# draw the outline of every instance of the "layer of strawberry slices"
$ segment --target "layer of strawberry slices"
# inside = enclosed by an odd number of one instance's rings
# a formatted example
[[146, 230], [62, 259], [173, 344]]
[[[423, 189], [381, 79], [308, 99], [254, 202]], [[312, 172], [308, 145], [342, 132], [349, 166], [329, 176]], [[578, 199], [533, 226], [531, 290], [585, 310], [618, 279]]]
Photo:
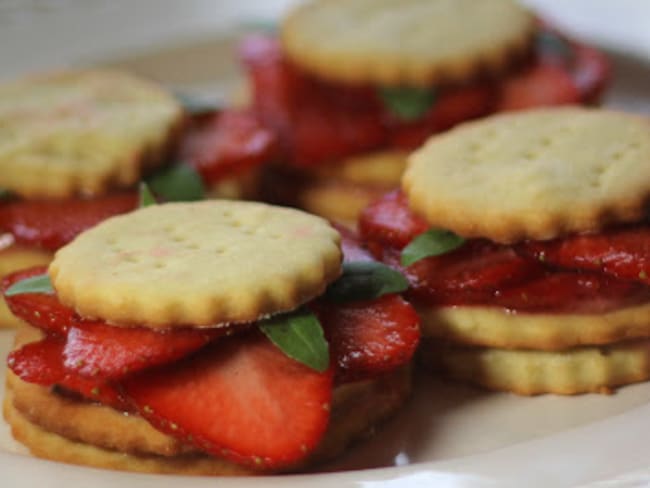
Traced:
[[286, 58], [276, 38], [257, 36], [248, 38], [241, 45], [240, 56], [249, 74], [253, 89], [253, 105], [263, 122], [277, 133], [283, 147], [285, 161], [297, 166], [306, 167], [334, 161], [365, 152], [393, 148], [410, 150], [422, 144], [430, 135], [447, 129], [463, 121], [498, 111], [520, 109], [538, 106], [597, 102], [610, 76], [608, 62], [602, 54], [587, 46], [567, 40], [555, 31], [542, 26], [538, 35], [540, 39], [530, 60], [501, 80], [483, 79], [462, 86], [440, 88], [435, 91], [435, 102], [419, 119], [406, 121], [394, 115], [382, 102], [376, 87], [344, 85], [317, 79], [303, 72]]
[[[251, 110], [232, 110], [208, 113], [193, 117], [180, 142], [177, 160], [194, 167], [207, 187], [224, 179], [239, 175], [274, 158], [277, 150], [277, 140], [271, 131], [263, 127]], [[17, 245], [55, 251], [69, 242], [81, 232], [112, 216], [134, 210], [138, 204], [137, 190], [90, 198], [75, 198], [60, 200], [34, 200], [16, 199], [0, 200], [0, 235], [10, 236], [6, 241]]]
[[410, 283], [409, 298], [423, 306], [478, 306], [501, 307], [512, 312], [558, 314], [565, 313], [598, 314], [650, 302], [650, 226], [647, 222], [605, 229], [599, 233], [574, 235], [548, 241], [528, 241], [510, 246], [497, 244], [483, 239], [468, 240], [460, 247], [446, 254], [425, 258], [407, 267], [400, 265], [400, 251], [416, 237], [429, 229], [429, 225], [408, 208], [407, 198], [399, 191], [388, 194], [365, 209], [360, 219], [360, 231], [367, 246], [376, 257], [403, 271]]
[[[85, 399], [125, 411], [135, 411], [160, 430], [210, 454], [260, 470], [286, 469], [299, 463], [315, 449], [327, 428], [333, 389], [336, 385], [359, 380], [378, 378], [409, 363], [419, 340], [419, 320], [413, 308], [397, 295], [386, 295], [373, 300], [333, 304], [321, 298], [306, 305], [318, 316], [329, 342], [330, 368], [321, 373], [289, 358], [251, 323], [204, 329], [175, 329], [160, 333], [149, 329], [112, 326], [100, 320], [84, 319], [60, 303], [55, 294], [31, 293], [4, 297], [12, 312], [44, 333], [43, 340], [22, 346], [9, 354], [8, 364], [12, 371], [24, 381], [61, 389]], [[372, 259], [360, 247], [352, 233], [343, 237], [348, 259]], [[2, 282], [3, 292], [18, 281], [44, 273], [46, 268], [34, 268], [9, 275]]]

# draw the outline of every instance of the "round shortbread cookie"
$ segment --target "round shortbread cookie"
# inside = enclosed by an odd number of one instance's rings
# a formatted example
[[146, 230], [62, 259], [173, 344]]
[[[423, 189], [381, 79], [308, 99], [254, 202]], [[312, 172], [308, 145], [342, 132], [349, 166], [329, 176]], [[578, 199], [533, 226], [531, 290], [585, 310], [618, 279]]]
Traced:
[[611, 393], [614, 387], [644, 381], [650, 379], [650, 341], [644, 340], [598, 347], [586, 347], [554, 352], [481, 348], [458, 348], [442, 345], [437, 341], [430, 341], [422, 347], [423, 360], [428, 364], [455, 379], [474, 383], [493, 390], [509, 391], [522, 395], [533, 395], [547, 393], [570, 395], [584, 393]]
[[576, 346], [607, 344], [629, 339], [650, 337], [650, 304], [637, 305], [599, 314], [573, 314], [513, 313], [506, 309], [495, 307], [464, 306], [446, 307], [418, 307], [423, 336], [448, 340], [454, 343], [512, 349], [521, 348], [540, 350], [558, 350]]
[[391, 189], [399, 186], [406, 164], [408, 153], [398, 150], [385, 150], [378, 152], [356, 155], [331, 164], [318, 165], [305, 171], [312, 177], [321, 180], [327, 179], [340, 182], [371, 186], [377, 188], [386, 188]]
[[138, 325], [155, 328], [167, 328], [177, 326], [217, 326], [229, 323], [251, 322], [272, 314], [290, 311], [323, 293], [327, 285], [341, 275], [340, 235], [324, 220], [297, 210], [258, 203], [213, 200], [200, 202], [153, 205], [128, 214], [111, 218], [77, 237], [74, 241], [57, 252], [48, 272], [61, 302], [73, 308], [83, 317], [98, 317], [118, 325]]
[[466, 237], [484, 237], [494, 241], [508, 243], [526, 239], [549, 239], [565, 233], [597, 230], [606, 224], [635, 221], [644, 217], [650, 197], [650, 118], [605, 110], [571, 107], [548, 109], [498, 115], [462, 125], [445, 134], [431, 138], [425, 145], [411, 156], [403, 180], [403, 186], [413, 210], [422, 215], [434, 226], [450, 230]]
[[499, 73], [508, 68], [512, 61], [528, 50], [536, 28], [533, 15], [511, 0], [367, 0], [317, 0], [298, 7], [283, 22], [281, 33], [282, 46], [291, 60], [303, 69], [324, 78], [342, 82], [399, 85], [429, 86], [433, 84], [463, 82], [482, 72]]
[[249, 470], [223, 460], [195, 454], [173, 457], [150, 455], [133, 455], [101, 448], [71, 440], [46, 430], [31, 422], [13, 406], [10, 390], [4, 399], [3, 410], [4, 418], [11, 428], [12, 436], [27, 447], [33, 455], [42, 458], [65, 463], [90, 466], [100, 468], [123, 471], [163, 474], [230, 476], [254, 474]]
[[138, 181], [144, 168], [162, 164], [182, 128], [185, 118], [183, 109], [172, 95], [156, 84], [119, 71], [89, 70], [56, 73], [23, 79], [0, 85], [0, 187], [25, 197], [63, 198], [78, 194], [99, 194], [114, 186], [122, 187], [132, 185]]

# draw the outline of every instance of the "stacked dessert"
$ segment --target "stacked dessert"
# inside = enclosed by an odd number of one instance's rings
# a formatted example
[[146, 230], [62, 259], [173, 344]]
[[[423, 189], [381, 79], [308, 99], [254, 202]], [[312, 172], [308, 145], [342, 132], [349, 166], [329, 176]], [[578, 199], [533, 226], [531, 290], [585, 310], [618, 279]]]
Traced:
[[371, 200], [398, 186], [407, 153], [422, 144], [431, 134], [441, 132], [461, 122], [495, 112], [558, 104], [591, 104], [598, 101], [610, 75], [605, 57], [592, 48], [569, 40], [535, 18], [534, 14], [513, 0], [386, 0], [354, 0], [342, 2], [315, 0], [298, 7], [283, 20], [278, 39], [254, 37], [244, 43], [240, 52], [252, 85], [253, 105], [264, 124], [277, 133], [281, 147], [279, 164], [267, 167], [266, 199], [298, 206], [333, 220], [355, 222], [359, 211]]
[[359, 226], [371, 250], [385, 261], [404, 270], [412, 285], [409, 295], [421, 315], [424, 339], [424, 358], [453, 377], [492, 388], [525, 394], [601, 392], [650, 377], [650, 231], [646, 217], [650, 198], [650, 120], [641, 116], [592, 109], [556, 108], [494, 116], [462, 126], [434, 138], [411, 156], [403, 182], [403, 192], [392, 193], [365, 209]]

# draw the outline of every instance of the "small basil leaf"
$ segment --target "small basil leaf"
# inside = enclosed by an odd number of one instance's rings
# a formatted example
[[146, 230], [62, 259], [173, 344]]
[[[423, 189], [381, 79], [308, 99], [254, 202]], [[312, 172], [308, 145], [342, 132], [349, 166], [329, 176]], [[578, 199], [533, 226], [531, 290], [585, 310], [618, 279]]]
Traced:
[[304, 309], [298, 311], [269, 318], [260, 323], [259, 327], [270, 340], [289, 357], [319, 372], [324, 372], [329, 366], [329, 347], [318, 319], [314, 314]]
[[11, 198], [12, 196], [11, 192], [8, 191], [8, 190], [1, 188], [0, 189], [0, 200], [3, 200]]
[[461, 246], [465, 241], [463, 238], [449, 231], [437, 229], [431, 229], [419, 235], [414, 239], [402, 250], [401, 257], [401, 265], [408, 266], [424, 258], [434, 256], [441, 255], [451, 251]]
[[176, 92], [175, 95], [178, 101], [189, 114], [198, 116], [222, 110], [224, 106], [222, 102], [209, 97], [180, 92]]
[[330, 285], [325, 293], [328, 300], [335, 302], [342, 302], [374, 299], [386, 294], [403, 292], [408, 288], [409, 283], [402, 273], [383, 264], [373, 261], [343, 262], [343, 272], [340, 278]]
[[434, 90], [426, 88], [402, 87], [383, 87], [378, 90], [380, 98], [386, 107], [395, 115], [402, 120], [407, 121], [413, 121], [423, 116], [433, 105], [437, 97]]
[[53, 288], [49, 276], [46, 274], [30, 277], [15, 283], [5, 291], [4, 295], [8, 297], [13, 295], [35, 293], [41, 293], [54, 294], [55, 292]]
[[573, 51], [569, 43], [559, 35], [549, 31], [542, 31], [537, 34], [536, 39], [537, 48], [540, 51], [552, 54], [567, 62], [571, 62], [573, 59]]
[[157, 204], [157, 202], [149, 187], [146, 182], [141, 182], [139, 188], [139, 207], [141, 208]]
[[187, 164], [181, 163], [162, 170], [151, 177], [148, 182], [150, 187], [153, 192], [164, 200], [169, 202], [174, 201], [194, 201], [203, 199], [205, 191], [202, 178], [194, 168]]

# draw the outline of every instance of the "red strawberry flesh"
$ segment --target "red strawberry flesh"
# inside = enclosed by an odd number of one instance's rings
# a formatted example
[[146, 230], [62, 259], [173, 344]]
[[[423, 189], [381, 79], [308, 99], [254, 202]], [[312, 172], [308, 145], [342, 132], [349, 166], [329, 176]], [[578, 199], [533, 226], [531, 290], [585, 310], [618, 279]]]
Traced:
[[280, 469], [290, 467], [300, 462], [318, 443], [327, 427], [331, 398], [332, 372], [319, 373], [289, 358], [260, 333], [245, 333], [232, 337], [227, 341], [218, 341], [186, 360], [166, 367], [146, 371], [126, 379], [122, 383], [123, 390], [138, 408], [139, 412], [160, 429], [173, 435], [183, 437], [213, 455], [260, 469]]
[[640, 225], [619, 227], [603, 231], [597, 234], [574, 235], [559, 239], [548, 241], [529, 241], [517, 247], [518, 251], [525, 255], [531, 256], [546, 263], [566, 268], [582, 269], [602, 272], [622, 279], [639, 281], [650, 286], [650, 225], [645, 223]]
[[239, 110], [231, 109], [197, 119], [184, 137], [181, 146], [180, 155], [199, 172], [205, 182], [212, 183], [217, 182], [227, 177], [233, 176], [277, 158], [278, 142], [274, 132], [262, 125], [260, 121], [251, 110]]
[[[62, 305], [55, 294], [39, 293], [25, 293], [4, 297], [9, 308], [14, 315], [28, 323], [50, 334], [65, 336], [75, 314], [73, 310]], [[13, 285], [25, 279], [46, 274], [48, 268], [44, 266], [39, 266], [15, 272], [3, 278], [1, 288], [3, 294]]]
[[406, 268], [400, 265], [400, 250], [426, 226], [426, 222], [409, 210], [406, 198], [400, 192], [393, 192], [367, 207], [360, 220], [360, 229], [364, 240], [375, 256], [381, 256], [384, 262], [402, 271], [409, 280], [411, 287], [407, 295], [418, 303], [427, 306], [448, 306], [452, 305], [501, 307], [516, 311], [532, 313], [603, 313], [626, 307], [647, 303], [650, 299], [650, 228], [647, 223], [604, 230], [601, 234], [571, 236], [547, 242], [526, 242], [513, 247], [500, 245], [479, 239], [470, 240], [454, 251], [438, 256], [423, 259]]
[[230, 329], [226, 327], [210, 329], [185, 329], [160, 331], [139, 327], [130, 328], [112, 326], [100, 321], [81, 320], [77, 318], [69, 329], [63, 354], [66, 368], [87, 377], [96, 377], [106, 379], [117, 379], [139, 370], [175, 361], [200, 348], [216, 337], [227, 334]]
[[137, 195], [133, 193], [123, 193], [114, 195], [91, 198], [87, 199], [75, 198], [60, 200], [22, 200], [0, 203], [0, 231], [11, 233], [17, 243], [41, 248], [54, 251], [68, 243], [81, 232], [112, 216], [134, 210], [137, 206]]
[[129, 406], [114, 386], [110, 383], [100, 380], [93, 380], [85, 378], [65, 368], [62, 358], [64, 342], [56, 337], [47, 337], [40, 341], [27, 344], [9, 354], [7, 363], [12, 372], [24, 381], [45, 386], [59, 386], [74, 392], [87, 399], [122, 410], [128, 410]]
[[337, 366], [336, 381], [340, 383], [377, 377], [409, 363], [414, 353], [420, 339], [419, 318], [413, 307], [397, 295], [387, 295], [375, 300], [338, 304], [321, 302], [315, 306], [316, 310], [330, 343], [331, 355]]

